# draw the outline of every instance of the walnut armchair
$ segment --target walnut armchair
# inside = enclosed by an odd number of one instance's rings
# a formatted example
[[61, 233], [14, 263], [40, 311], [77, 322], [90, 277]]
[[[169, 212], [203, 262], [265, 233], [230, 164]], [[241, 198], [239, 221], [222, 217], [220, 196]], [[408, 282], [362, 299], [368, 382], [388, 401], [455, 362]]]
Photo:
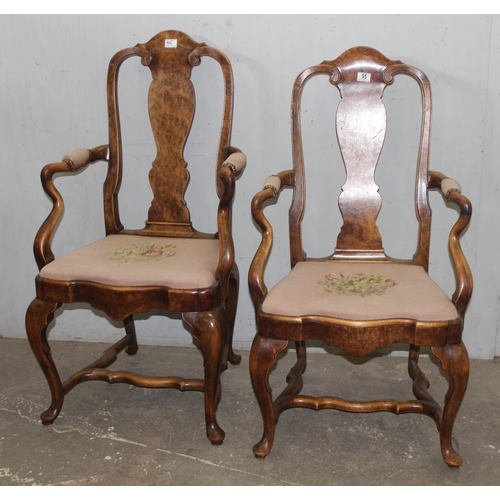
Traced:
[[[456, 182], [440, 173], [428, 170], [431, 111], [431, 93], [428, 78], [416, 68], [387, 58], [375, 50], [367, 47], [357, 47], [347, 51], [337, 58], [306, 69], [297, 77], [293, 89], [291, 109], [293, 167], [267, 179], [261, 192], [255, 195], [252, 204], [253, 217], [262, 230], [262, 240], [249, 270], [249, 284], [256, 311], [257, 329], [250, 356], [251, 377], [263, 418], [264, 430], [262, 438], [253, 448], [256, 458], [263, 458], [269, 454], [273, 445], [276, 424], [282, 411], [295, 407], [361, 412], [421, 413], [430, 416], [435, 422], [439, 431], [442, 456], [450, 467], [460, 467], [462, 459], [452, 446], [453, 425], [467, 386], [469, 367], [468, 355], [461, 338], [466, 308], [472, 292], [472, 276], [460, 246], [460, 236], [470, 221], [471, 205]], [[418, 232], [417, 248], [411, 260], [394, 259], [386, 255], [376, 222], [382, 202], [374, 176], [386, 133], [386, 111], [382, 98], [386, 86], [393, 84], [396, 75], [405, 75], [414, 79], [420, 88], [422, 100], [422, 123], [416, 177], [415, 198]], [[305, 169], [300, 114], [301, 97], [305, 83], [315, 75], [326, 75], [341, 94], [336, 116], [336, 132], [346, 174], [338, 202], [343, 222], [333, 254], [324, 258], [308, 258], [303, 249], [301, 228], [305, 209]], [[408, 368], [415, 399], [404, 401], [385, 400], [351, 401], [332, 396], [314, 397], [301, 393], [306, 365], [306, 343], [310, 339], [343, 349], [352, 356], [360, 357], [399, 342], [409, 344]], [[458, 206], [459, 216], [449, 235], [449, 248], [456, 274], [456, 290], [451, 298], [428, 276], [431, 215], [428, 197], [429, 189], [440, 190], [446, 201]], [[268, 292], [264, 279], [264, 268], [270, 252], [273, 236], [272, 228], [263, 211], [265, 202], [276, 199], [285, 187], [294, 189], [289, 218], [291, 272]], [[421, 346], [428, 346], [449, 376], [449, 388], [442, 408], [428, 392], [429, 383], [418, 364]], [[269, 370], [290, 341], [295, 342], [297, 361], [288, 374], [286, 387], [274, 400], [269, 382]]]
[[[231, 215], [236, 179], [245, 167], [245, 155], [230, 145], [233, 107], [233, 78], [230, 62], [224, 54], [177, 31], [164, 31], [155, 36], [148, 42], [119, 52], [110, 60], [107, 83], [109, 122], [109, 144], [91, 149], [78, 149], [63, 158], [62, 162], [47, 164], [41, 174], [43, 188], [53, 201], [52, 210], [36, 235], [34, 251], [40, 272], [36, 279], [36, 297], [27, 310], [26, 327], [30, 344], [47, 380], [52, 396], [50, 407], [40, 415], [43, 424], [52, 424], [61, 411], [65, 395], [78, 384], [92, 380], [129, 383], [136, 386], [201, 391], [204, 395], [207, 436], [214, 446], [222, 443], [225, 434], [216, 421], [216, 409], [221, 397], [220, 378], [228, 363], [238, 364], [241, 358], [232, 351], [232, 339], [238, 293], [238, 274], [231, 231]], [[119, 190], [122, 178], [123, 149], [118, 106], [118, 77], [121, 63], [132, 56], [140, 57], [142, 64], [150, 69], [152, 77], [148, 97], [148, 110], [156, 146], [156, 155], [149, 176], [153, 197], [144, 229], [125, 230], [119, 215]], [[183, 155], [195, 111], [195, 93], [191, 78], [192, 70], [206, 55], [219, 63], [224, 83], [223, 115], [216, 160], [214, 193], [219, 197], [216, 234], [205, 234], [194, 229], [184, 197], [190, 175]], [[159, 309], [179, 313], [199, 343], [204, 356], [204, 379], [188, 379], [172, 376], [146, 376], [124, 371], [112, 371], [108, 369], [122, 350], [132, 356], [138, 349], [133, 314]], [[100, 359], [78, 371], [62, 382], [51, 354], [46, 330], [61, 303], [87, 303], [125, 325], [125, 336], [104, 352]], [[95, 162], [107, 162], [107, 174], [104, 185], [105, 238], [55, 259], [50, 240], [63, 212], [63, 199], [52, 181], [56, 173], [65, 172], [77, 174]]]

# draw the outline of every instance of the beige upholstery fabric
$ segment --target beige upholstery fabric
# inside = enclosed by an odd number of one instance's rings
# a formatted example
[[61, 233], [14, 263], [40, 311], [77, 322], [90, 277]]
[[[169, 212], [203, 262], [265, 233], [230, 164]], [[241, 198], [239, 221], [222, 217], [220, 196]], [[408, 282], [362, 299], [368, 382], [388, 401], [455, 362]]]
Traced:
[[72, 170], [75, 171], [84, 166], [89, 161], [90, 157], [90, 152], [88, 149], [80, 148], [71, 152], [63, 157], [63, 161], [67, 162]]
[[453, 179], [451, 178], [446, 178], [442, 180], [441, 185], [441, 189], [446, 198], [448, 198], [451, 191], [455, 191], [459, 193], [461, 193], [461, 187], [459, 183]]
[[117, 286], [134, 286], [157, 285], [183, 289], [204, 288], [212, 286], [215, 282], [215, 272], [219, 257], [219, 241], [210, 239], [174, 238], [167, 238], [125, 235], [111, 235], [103, 239], [67, 254], [57, 259], [40, 270], [40, 276], [51, 279], [67, 281], [82, 280]]
[[269, 177], [265, 180], [265, 181], [263, 185], [263, 190], [270, 188], [274, 190], [275, 195], [280, 191], [281, 185], [281, 180], [278, 176], [274, 175]]
[[444, 321], [456, 319], [458, 314], [452, 302], [447, 296], [430, 278], [422, 267], [410, 265], [383, 263], [320, 262], [299, 262], [292, 271], [270, 291], [262, 306], [263, 312], [288, 316], [317, 315], [352, 320], [372, 320], [392, 318], [411, 319], [422, 321]]
[[239, 175], [243, 171], [246, 166], [247, 159], [245, 154], [241, 152], [237, 152], [230, 155], [225, 161], [222, 166], [228, 166], [235, 175]]

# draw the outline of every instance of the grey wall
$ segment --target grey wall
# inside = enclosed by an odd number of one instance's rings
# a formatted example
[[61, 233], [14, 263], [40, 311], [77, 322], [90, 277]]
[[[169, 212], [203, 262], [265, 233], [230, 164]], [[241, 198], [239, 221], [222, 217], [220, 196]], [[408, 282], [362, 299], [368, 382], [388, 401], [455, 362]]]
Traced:
[[[500, 117], [500, 17], [488, 15], [463, 16], [229, 15], [92, 16], [0, 16], [0, 37], [3, 53], [0, 62], [1, 101], [0, 146], [1, 189], [0, 336], [24, 338], [24, 313], [35, 292], [33, 280], [37, 272], [32, 252], [33, 237], [51, 206], [40, 185], [39, 173], [44, 164], [55, 161], [76, 147], [92, 147], [107, 143], [106, 74], [108, 61], [116, 51], [149, 40], [157, 31], [178, 29], [225, 52], [232, 62], [236, 87], [233, 143], [248, 155], [248, 168], [237, 185], [234, 225], [236, 251], [242, 279], [235, 337], [236, 347], [248, 349], [255, 332], [254, 316], [246, 282], [248, 266], [261, 238], [251, 219], [250, 200], [269, 174], [291, 167], [289, 112], [291, 89], [295, 77], [304, 68], [335, 57], [354, 45], [370, 45], [390, 57], [418, 67], [428, 75], [433, 86], [434, 110], [431, 167], [459, 180], [474, 206], [473, 220], [461, 242], [475, 277], [475, 289], [466, 320], [464, 337], [472, 358], [490, 358], [500, 355], [498, 324], [500, 269], [495, 250], [499, 247], [499, 203], [498, 199], [500, 143], [497, 139]], [[412, 115], [413, 106], [404, 104], [402, 116], [396, 112], [405, 94], [419, 98], [414, 84], [402, 83], [400, 89], [388, 88], [388, 115], [395, 125], [387, 138], [387, 146], [376, 174], [384, 200], [380, 223], [387, 251], [393, 256], [410, 257], [415, 244], [411, 186], [407, 192], [399, 186], [406, 181], [413, 182], [416, 149], [406, 137], [418, 135], [418, 123]], [[329, 84], [315, 79], [304, 96], [304, 123], [312, 127], [306, 133], [306, 163], [313, 166], [309, 185], [305, 235], [309, 255], [326, 255], [333, 247], [339, 220], [333, 213], [339, 188], [330, 183], [341, 178], [332, 127], [333, 104], [320, 100], [319, 91], [332, 93]], [[151, 136], [144, 110], [147, 70], [133, 62], [123, 70], [141, 69], [122, 90], [126, 103], [123, 111], [128, 174], [124, 186], [123, 219], [130, 227], [143, 225], [151, 194], [141, 175], [150, 168]], [[67, 200], [66, 214], [54, 241], [56, 256], [104, 236], [101, 197], [105, 163], [94, 165], [80, 175], [59, 179], [57, 183]], [[52, 339], [114, 340], [122, 331], [99, 312], [70, 306], [58, 313], [50, 335]], [[207, 92], [198, 99], [201, 117], [195, 124], [195, 145], [186, 151], [193, 180], [187, 199], [206, 198], [206, 184], [213, 178], [213, 156], [209, 141], [199, 132], [219, 104]], [[445, 207], [439, 194], [430, 193], [434, 214], [430, 275], [450, 294], [454, 288], [453, 272], [446, 247], [447, 235], [457, 213]], [[275, 228], [275, 243], [266, 273], [267, 285], [274, 285], [289, 269], [286, 217], [291, 193], [284, 192], [278, 204], [266, 211]], [[180, 323], [160, 314], [141, 315], [137, 326], [142, 343], [165, 345], [190, 345], [190, 336]], [[200, 229], [214, 229], [213, 210], [201, 212], [192, 205], [192, 214]], [[218, 75], [216, 68], [204, 60], [197, 76], [200, 83]], [[324, 196], [327, 210], [316, 202]], [[318, 149], [322, 139], [326, 149]]]

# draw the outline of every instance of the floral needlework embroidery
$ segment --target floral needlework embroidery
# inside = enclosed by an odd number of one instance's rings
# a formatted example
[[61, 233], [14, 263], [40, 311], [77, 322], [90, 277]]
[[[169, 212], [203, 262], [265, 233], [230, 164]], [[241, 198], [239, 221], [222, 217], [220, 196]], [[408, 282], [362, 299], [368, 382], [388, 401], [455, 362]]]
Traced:
[[397, 282], [392, 279], [382, 276], [368, 275], [364, 273], [357, 273], [352, 276], [344, 276], [341, 272], [338, 277], [330, 274], [325, 275], [325, 281], [319, 281], [319, 284], [324, 286], [324, 291], [331, 293], [336, 293], [342, 295], [357, 295], [362, 296], [381, 295], [391, 288], [397, 286]]
[[148, 242], [143, 243], [133, 243], [129, 246], [116, 249], [112, 252], [108, 254], [109, 258], [123, 262], [136, 261], [144, 261], [148, 262], [154, 260], [159, 260], [163, 258], [174, 256], [176, 254], [174, 245], [168, 244], [170, 245], [161, 246]]

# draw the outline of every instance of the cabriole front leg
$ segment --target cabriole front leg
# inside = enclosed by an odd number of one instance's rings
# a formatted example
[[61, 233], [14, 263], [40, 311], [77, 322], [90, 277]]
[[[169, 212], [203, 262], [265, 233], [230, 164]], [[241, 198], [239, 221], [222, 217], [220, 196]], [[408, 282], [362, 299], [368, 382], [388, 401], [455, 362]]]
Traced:
[[216, 420], [216, 412], [218, 401], [217, 395], [220, 388], [220, 380], [221, 366], [224, 344], [224, 316], [223, 305], [213, 311], [198, 313], [183, 313], [183, 319], [191, 328], [192, 335], [197, 339], [201, 347], [204, 357], [204, 393], [205, 409], [206, 431], [207, 436], [213, 445], [219, 445], [223, 442], [225, 435], [224, 431], [220, 428]]
[[262, 439], [253, 448], [253, 452], [256, 458], [263, 459], [270, 453], [273, 445], [275, 432], [276, 418], [272, 397], [272, 391], [269, 384], [269, 371], [271, 367], [276, 361], [277, 355], [287, 347], [288, 341], [279, 340], [263, 337], [257, 333], [253, 342], [250, 355], [250, 372], [252, 384], [261, 410], [264, 428]]
[[50, 407], [40, 415], [41, 420], [44, 425], [52, 424], [59, 414], [63, 404], [64, 396], [64, 392], [61, 380], [51, 355], [51, 351], [47, 339], [47, 327], [52, 320], [55, 310], [61, 305], [57, 303], [45, 301], [38, 299], [34, 299], [27, 310], [26, 317], [26, 330], [30, 345], [35, 356], [47, 380], [52, 396], [52, 401]]
[[440, 359], [443, 369], [449, 374], [449, 388], [445, 397], [445, 401], [440, 429], [441, 450], [443, 458], [447, 465], [453, 468], [459, 467], [462, 463], [462, 458], [454, 449], [452, 445], [452, 432], [454, 423], [468, 384], [469, 370], [469, 359], [467, 351], [463, 343], [441, 347], [433, 347], [432, 352]]

